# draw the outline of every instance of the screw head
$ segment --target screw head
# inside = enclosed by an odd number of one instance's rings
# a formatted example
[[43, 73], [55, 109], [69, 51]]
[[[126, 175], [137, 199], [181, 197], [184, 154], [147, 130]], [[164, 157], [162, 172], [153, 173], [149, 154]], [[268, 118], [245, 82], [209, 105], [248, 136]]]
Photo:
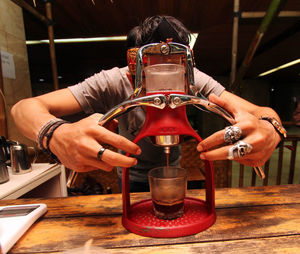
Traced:
[[169, 45], [165, 44], [162, 45], [160, 50], [163, 55], [168, 55], [170, 53], [170, 49]]
[[153, 101], [155, 105], [160, 105], [161, 103], [161, 99], [158, 97], [156, 97], [156, 99], [155, 97]]
[[173, 100], [174, 104], [177, 105], [181, 103], [181, 99], [179, 97], [175, 97]]

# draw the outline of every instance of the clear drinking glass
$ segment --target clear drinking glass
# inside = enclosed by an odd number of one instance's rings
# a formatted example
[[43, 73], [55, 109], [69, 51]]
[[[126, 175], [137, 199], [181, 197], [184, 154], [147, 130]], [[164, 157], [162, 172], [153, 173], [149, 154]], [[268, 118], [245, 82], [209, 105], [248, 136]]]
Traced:
[[184, 200], [186, 192], [187, 186], [187, 174], [185, 169], [177, 167], [158, 167], [150, 170], [148, 174], [149, 178], [150, 189], [154, 210], [155, 216], [161, 219], [174, 219], [182, 216], [184, 211]]

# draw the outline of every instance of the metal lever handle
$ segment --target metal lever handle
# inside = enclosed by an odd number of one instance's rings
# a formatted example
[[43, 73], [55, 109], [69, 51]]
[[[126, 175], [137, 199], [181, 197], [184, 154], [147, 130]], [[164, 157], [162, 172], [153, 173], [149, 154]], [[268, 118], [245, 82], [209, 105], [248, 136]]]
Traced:
[[117, 105], [114, 107], [101, 117], [98, 123], [101, 125], [103, 125], [107, 122], [120, 115], [127, 112], [130, 109], [139, 106], [148, 106], [155, 107], [161, 109], [162, 109], [166, 106], [167, 102], [165, 95], [161, 94], [154, 94], [156, 95], [151, 95], [137, 98], [130, 100], [128, 100], [122, 103]]
[[190, 95], [174, 94], [170, 94], [168, 103], [171, 108], [173, 109], [181, 106], [188, 105], [193, 105], [199, 109], [201, 110], [208, 111], [215, 113], [227, 120], [230, 124], [235, 124], [235, 120], [234, 119], [230, 114], [229, 112], [217, 105], [209, 101], [199, 97]]

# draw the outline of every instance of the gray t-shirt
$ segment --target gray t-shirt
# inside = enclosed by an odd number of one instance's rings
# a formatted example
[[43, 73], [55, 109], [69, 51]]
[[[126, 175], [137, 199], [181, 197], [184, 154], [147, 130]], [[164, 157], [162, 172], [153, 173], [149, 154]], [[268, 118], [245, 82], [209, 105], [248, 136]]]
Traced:
[[[118, 68], [116, 67], [109, 70], [104, 70], [98, 73], [78, 84], [68, 87], [81, 106], [85, 113], [89, 114], [98, 113], [104, 114], [113, 107], [126, 100], [133, 92], [132, 85], [127, 77], [128, 67]], [[154, 146], [148, 137], [139, 141], [138, 145], [142, 148], [142, 153], [140, 156], [136, 156], [138, 159], [138, 164], [130, 169], [130, 181], [147, 182], [147, 173], [149, 169], [160, 166], [166, 165], [166, 158], [162, 147]], [[129, 112], [119, 117], [118, 116], [119, 126], [119, 134], [131, 140], [133, 140], [143, 125], [145, 118], [145, 113], [141, 107], [137, 107]], [[209, 76], [194, 68], [194, 74], [195, 84], [203, 95], [207, 97], [211, 92], [219, 96], [223, 92], [225, 88], [220, 84]], [[170, 160], [170, 165], [179, 165], [180, 157], [180, 150], [179, 145], [171, 148]], [[119, 177], [121, 174], [121, 169], [118, 170]]]

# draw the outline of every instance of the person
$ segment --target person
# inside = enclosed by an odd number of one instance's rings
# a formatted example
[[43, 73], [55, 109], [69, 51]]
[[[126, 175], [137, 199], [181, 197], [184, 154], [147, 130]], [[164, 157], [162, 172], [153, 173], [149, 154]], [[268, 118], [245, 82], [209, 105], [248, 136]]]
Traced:
[[[128, 66], [120, 68], [116, 67], [109, 70], [103, 70], [75, 85], [39, 96], [21, 100], [12, 107], [11, 113], [16, 125], [25, 136], [33, 140], [37, 140], [41, 147], [57, 158], [68, 168], [80, 172], [84, 172], [99, 169], [110, 172], [114, 167], [118, 167], [118, 173], [120, 178], [122, 167], [130, 168], [130, 191], [147, 191], [147, 173], [149, 169], [166, 164], [165, 156], [161, 147], [154, 146], [148, 139], [143, 139], [137, 144], [131, 142], [142, 126], [145, 118], [145, 114], [142, 108], [138, 107], [118, 118], [118, 122], [112, 121], [109, 127], [97, 124], [102, 115], [116, 105], [126, 100], [133, 93], [134, 69], [131, 62]], [[210, 160], [218, 160], [233, 159], [243, 164], [251, 166], [262, 166], [269, 158], [281, 139], [278, 131], [269, 119], [275, 119], [280, 126], [280, 118], [272, 108], [258, 106], [236, 95], [225, 90], [223, 86], [212, 78], [194, 67], [195, 85], [199, 88], [201, 93], [214, 103], [222, 107], [232, 115], [235, 121], [234, 128], [220, 130], [201, 141], [197, 147], [201, 159]], [[128, 33], [127, 44], [128, 49], [142, 46], [149, 43], [165, 41], [169, 38], [176, 42], [188, 45], [190, 38], [190, 32], [179, 20], [173, 17], [156, 15], [147, 19]], [[74, 123], [65, 122], [56, 118], [77, 113], [84, 111], [88, 116]], [[176, 147], [171, 151], [170, 160], [170, 165], [178, 165], [180, 158], [180, 149]], [[109, 144], [122, 152], [116, 152], [109, 149], [103, 149], [103, 144]], [[118, 123], [118, 133], [112, 131]], [[125, 153], [131, 153], [130, 157], [126, 157]], [[236, 144], [238, 140], [243, 143]], [[259, 119], [262, 115], [265, 119]]]

